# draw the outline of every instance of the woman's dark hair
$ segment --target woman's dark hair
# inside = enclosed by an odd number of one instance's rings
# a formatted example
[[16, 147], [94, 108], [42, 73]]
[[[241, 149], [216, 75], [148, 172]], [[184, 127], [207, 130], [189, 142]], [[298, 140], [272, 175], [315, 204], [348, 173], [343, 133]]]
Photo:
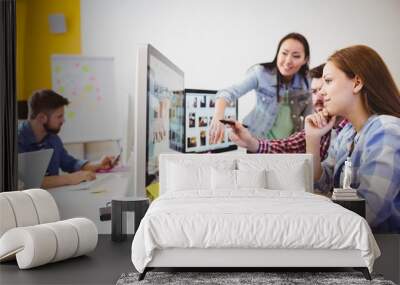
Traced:
[[269, 62], [258, 64], [269, 70], [276, 70], [277, 80], [277, 98], [279, 101], [279, 91], [283, 76], [282, 75], [277, 67], [277, 60], [279, 51], [283, 42], [289, 39], [291, 39], [295, 40], [299, 42], [303, 45], [305, 56], [308, 59], [306, 63], [302, 66], [298, 72], [303, 78], [306, 84], [307, 88], [309, 87], [307, 77], [309, 69], [309, 64], [308, 64], [310, 57], [310, 50], [308, 42], [306, 38], [302, 35], [298, 33], [289, 33], [281, 39], [278, 45], [275, 56], [272, 62]]
[[333, 63], [338, 68], [347, 75], [348, 78], [352, 79], [356, 76], [360, 77], [363, 83], [363, 87], [361, 93], [365, 107], [371, 114], [386, 115], [390, 115], [400, 117], [400, 94], [396, 84], [391, 74], [384, 61], [375, 50], [367, 46], [361, 45], [357, 45], [339, 50], [329, 57], [328, 61]]

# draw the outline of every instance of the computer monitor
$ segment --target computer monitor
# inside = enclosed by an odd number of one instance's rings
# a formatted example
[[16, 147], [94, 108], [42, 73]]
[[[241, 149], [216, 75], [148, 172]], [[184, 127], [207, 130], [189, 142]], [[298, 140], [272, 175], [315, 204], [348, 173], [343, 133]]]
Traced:
[[[225, 132], [225, 136], [222, 142], [217, 144], [209, 144], [209, 132], [210, 124], [214, 114], [215, 108], [215, 98], [217, 91], [213, 90], [185, 89], [185, 152], [188, 153], [215, 152], [220, 152], [233, 150], [237, 149], [237, 145], [230, 141], [228, 136], [228, 132]], [[234, 104], [229, 106], [225, 109], [225, 119], [232, 120], [236, 120], [238, 113], [237, 102], [234, 102]]]
[[[184, 112], [183, 108], [184, 96], [184, 72], [159, 51], [149, 44], [140, 45], [138, 49], [136, 71], [136, 87], [134, 104], [135, 108], [133, 148], [133, 173], [132, 182], [129, 187], [134, 189], [128, 189], [128, 194], [138, 197], [142, 197], [146, 196], [146, 187], [154, 183], [158, 183], [158, 154], [171, 152], [184, 151], [184, 145], [181, 143], [184, 132]], [[176, 133], [171, 132], [172, 128]]]

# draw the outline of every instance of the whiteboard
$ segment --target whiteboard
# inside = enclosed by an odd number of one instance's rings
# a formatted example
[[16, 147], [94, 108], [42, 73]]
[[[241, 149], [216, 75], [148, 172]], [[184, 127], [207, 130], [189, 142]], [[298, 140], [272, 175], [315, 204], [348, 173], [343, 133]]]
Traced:
[[52, 87], [54, 91], [65, 97], [70, 101], [69, 105], [65, 107], [65, 122], [59, 134], [64, 143], [69, 143], [88, 142], [120, 139], [122, 135], [119, 101], [116, 95], [114, 84], [114, 59], [110, 57], [91, 57], [85, 56], [53, 55], [51, 60], [52, 80]]

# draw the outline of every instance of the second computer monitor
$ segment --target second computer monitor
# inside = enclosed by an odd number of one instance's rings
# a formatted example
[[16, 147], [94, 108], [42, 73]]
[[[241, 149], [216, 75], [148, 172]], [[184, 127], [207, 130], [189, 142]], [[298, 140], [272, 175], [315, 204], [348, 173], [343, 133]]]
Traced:
[[[217, 144], [209, 144], [209, 134], [210, 126], [213, 116], [214, 116], [216, 95], [217, 91], [213, 90], [185, 89], [185, 152], [189, 153], [196, 152], [222, 152], [237, 149], [237, 146], [229, 140], [228, 133], [226, 131], [223, 141]], [[225, 119], [236, 120], [238, 112], [237, 106], [237, 102], [234, 102], [234, 104], [226, 107], [225, 112]]]

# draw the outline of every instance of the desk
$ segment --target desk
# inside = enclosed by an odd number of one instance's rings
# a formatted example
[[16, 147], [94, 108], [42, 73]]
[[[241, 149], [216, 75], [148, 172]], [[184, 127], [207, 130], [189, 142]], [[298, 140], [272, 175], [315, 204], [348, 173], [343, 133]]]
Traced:
[[[97, 226], [99, 234], [111, 234], [111, 221], [100, 221], [99, 208], [101, 207], [105, 207], [107, 202], [111, 202], [113, 197], [117, 197], [130, 195], [134, 192], [128, 194], [129, 183], [130, 185], [129, 179], [132, 175], [131, 172], [122, 172], [118, 173], [113, 173], [97, 174], [97, 176], [102, 178], [101, 182], [88, 189], [77, 190], [75, 186], [67, 186], [52, 188], [48, 190], [55, 200], [58, 206], [62, 220], [77, 217], [85, 217], [93, 221]], [[133, 234], [133, 224], [134, 226], [133, 212], [132, 214], [127, 216], [128, 225], [127, 230], [127, 234]]]

